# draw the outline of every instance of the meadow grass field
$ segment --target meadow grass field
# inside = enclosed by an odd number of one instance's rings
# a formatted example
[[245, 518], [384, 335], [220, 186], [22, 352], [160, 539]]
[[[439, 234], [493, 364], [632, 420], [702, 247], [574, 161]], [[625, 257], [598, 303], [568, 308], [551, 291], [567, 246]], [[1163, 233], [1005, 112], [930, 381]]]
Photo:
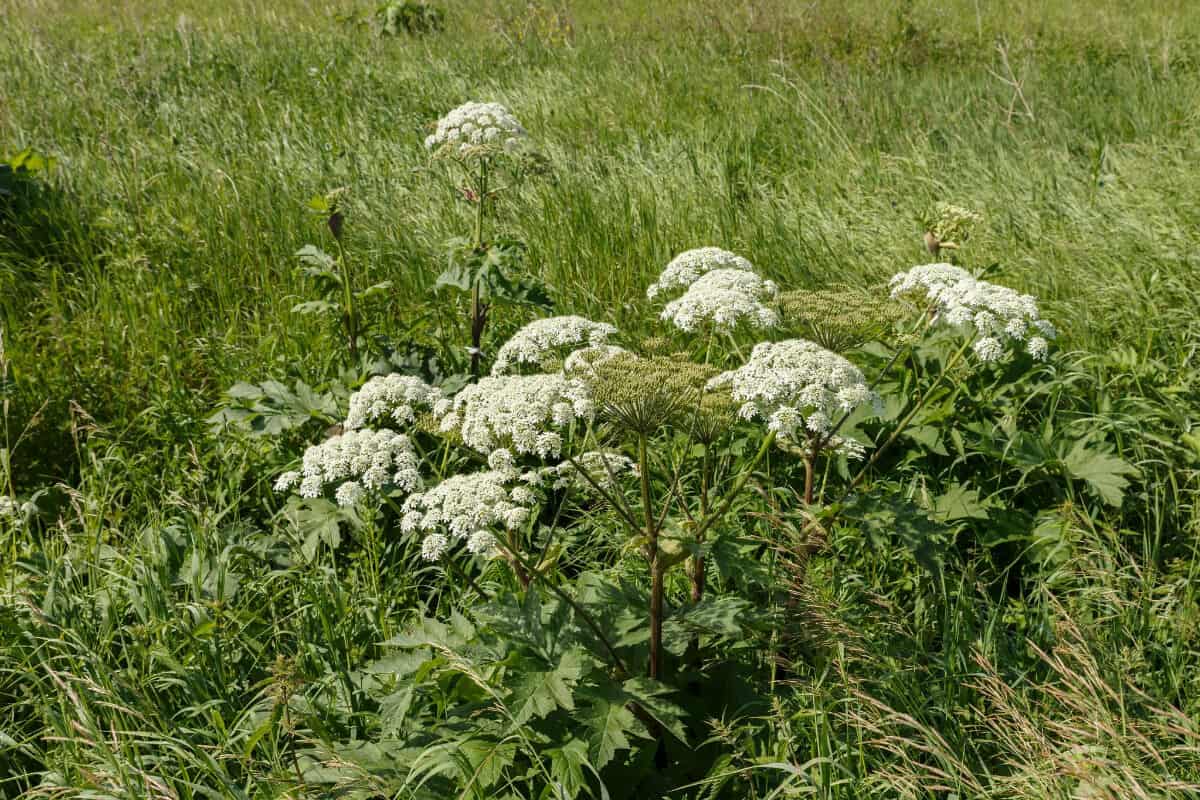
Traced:
[[[0, 154], [16, 167], [0, 172], [0, 372], [5, 440], [0, 443], [0, 797], [177, 798], [424, 797], [917, 798], [1187, 798], [1200, 796], [1200, 394], [1200, 7], [1189, 0], [976, 0], [441, 2], [433, 29], [385, 35], [366, 23], [374, 2], [0, 0]], [[513, 332], [539, 315], [574, 314], [617, 326], [623, 346], [666, 353], [662, 340], [726, 369], [742, 363], [755, 339], [688, 343], [662, 321], [645, 291], [677, 253], [711, 244], [744, 256], [762, 276], [793, 292], [883, 292], [894, 273], [945, 259], [1034, 298], [1060, 332], [1047, 361], [948, 368], [950, 340], [857, 342], [845, 352], [885, 398], [882, 423], [863, 422], [863, 443], [878, 448], [909, 407], [913, 426], [842, 497], [857, 467], [829, 451], [817, 503], [795, 491], [804, 475], [747, 428], [706, 444], [696, 489], [681, 474], [570, 508], [567, 545], [540, 544], [539, 556], [431, 562], [399, 527], [397, 508], [306, 504], [272, 487], [309, 446], [338, 435], [349, 397], [368, 377], [398, 370], [447, 387], [467, 380], [470, 297], [438, 283], [450, 239], [470, 233], [477, 210], [457, 171], [423, 144], [440, 116], [470, 100], [503, 103], [521, 122], [539, 156], [536, 168], [490, 203], [493, 235], [521, 242], [514, 271], [549, 302], [495, 304], [481, 344], [486, 363]], [[337, 319], [295, 310], [321, 294], [295, 254], [315, 243], [361, 288], [362, 357], [350, 359]], [[656, 573], [657, 543], [613, 544], [623, 503], [645, 512], [649, 540], [678, 529], [694, 560]], [[980, 213], [964, 247], [931, 256], [922, 237], [938, 201]], [[641, 678], [654, 636], [635, 625], [656, 576], [666, 581], [666, 668]], [[730, 495], [705, 544], [688, 540], [691, 498], [725, 486]], [[697, 446], [656, 431], [639, 473]], [[688, 605], [698, 552], [712, 563], [709, 595]], [[338, 188], [339, 237], [314, 199]], [[441, 456], [442, 479], [473, 456]], [[664, 504], [656, 527], [649, 490]]]

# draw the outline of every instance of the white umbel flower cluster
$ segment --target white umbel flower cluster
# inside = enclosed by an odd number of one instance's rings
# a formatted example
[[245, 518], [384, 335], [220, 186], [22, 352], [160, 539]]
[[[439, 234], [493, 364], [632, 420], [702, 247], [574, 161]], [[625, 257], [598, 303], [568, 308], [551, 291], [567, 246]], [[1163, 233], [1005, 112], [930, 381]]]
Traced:
[[706, 273], [691, 284], [683, 295], [667, 304], [661, 314], [661, 319], [671, 322], [682, 331], [691, 332], [707, 323], [720, 329], [731, 330], [743, 321], [756, 328], [769, 328], [778, 324], [778, 314], [765, 304], [776, 297], [777, 287], [773, 282], [763, 279], [754, 272], [738, 269], [717, 269]]
[[535, 455], [541, 458], [559, 457], [562, 447], [561, 430], [578, 420], [588, 420], [593, 412], [593, 404], [583, 381], [558, 374], [541, 374], [526, 376], [492, 376], [466, 387], [453, 398], [441, 401], [435, 411], [442, 431], [458, 430], [467, 446], [485, 454], [505, 447], [520, 454]]
[[407, 533], [421, 532], [427, 534], [422, 544], [422, 556], [429, 560], [438, 560], [455, 541], [466, 540], [468, 549], [473, 554], [493, 556], [498, 543], [489, 529], [497, 527], [509, 530], [517, 530], [529, 520], [533, 494], [524, 485], [509, 489], [517, 474], [511, 468], [451, 476], [427, 491], [411, 495], [404, 501], [401, 529]]
[[[806, 340], [794, 339], [778, 342], [762, 342], [755, 346], [748, 361], [742, 367], [716, 376], [706, 385], [710, 391], [729, 386], [733, 398], [742, 404], [738, 413], [745, 420], [761, 419], [785, 441], [798, 441], [829, 434], [838, 417], [861, 406], [878, 404], [878, 398], [870, 389], [862, 372], [845, 358]], [[825, 444], [851, 456], [861, 456], [861, 447], [850, 441], [835, 437]]]
[[519, 365], [531, 365], [540, 366], [547, 357], [566, 348], [576, 350], [582, 347], [603, 345], [618, 330], [611, 324], [594, 322], [579, 315], [551, 317], [535, 320], [517, 331], [498, 351], [492, 370], [492, 375], [503, 375]]
[[451, 111], [438, 120], [435, 132], [425, 139], [425, 146], [429, 150], [462, 158], [485, 155], [490, 152], [516, 150], [529, 134], [505, 106], [495, 103], [467, 102]]
[[663, 269], [657, 281], [651, 284], [647, 290], [647, 298], [653, 300], [662, 292], [691, 286], [703, 275], [714, 270], [723, 269], [735, 269], [749, 272], [753, 271], [753, 265], [743, 257], [717, 247], [703, 247], [686, 251], [678, 255]]
[[418, 458], [408, 437], [390, 430], [363, 430], [345, 432], [307, 449], [302, 460], [302, 470], [281, 474], [275, 484], [276, 491], [288, 491], [298, 484], [300, 496], [308, 498], [321, 497], [327, 489], [332, 489], [339, 506], [353, 505], [369, 490], [377, 490], [389, 485], [408, 493], [421, 485]]
[[973, 327], [978, 338], [972, 347], [980, 361], [991, 362], [1003, 360], [1012, 344], [1023, 343], [1027, 352], [1035, 358], [1044, 359], [1048, 351], [1048, 342], [1058, 336], [1055, 327], [1048, 321], [1041, 319], [1037, 301], [1033, 296], [1021, 294], [1012, 289], [975, 278], [964, 270], [951, 264], [940, 263], [918, 266], [891, 278], [892, 296], [912, 295], [921, 296], [933, 304], [937, 322], [949, 325]]
[[419, 410], [431, 410], [436, 403], [444, 397], [442, 391], [415, 377], [391, 374], [373, 377], [350, 397], [348, 415], [343, 428], [350, 430], [362, 428], [370, 423], [388, 419], [400, 425], [412, 425]]

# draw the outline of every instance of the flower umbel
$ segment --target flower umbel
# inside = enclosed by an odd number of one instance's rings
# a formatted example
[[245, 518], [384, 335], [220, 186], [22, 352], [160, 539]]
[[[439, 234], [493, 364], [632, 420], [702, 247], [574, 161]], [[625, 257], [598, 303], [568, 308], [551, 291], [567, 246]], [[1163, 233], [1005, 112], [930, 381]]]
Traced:
[[331, 488], [339, 505], [353, 505], [369, 490], [378, 490], [390, 485], [407, 492], [417, 489], [421, 483], [418, 458], [408, 437], [392, 431], [361, 430], [345, 432], [307, 449], [303, 457], [301, 471], [286, 472], [278, 478], [275, 485], [276, 491], [287, 491], [298, 484], [301, 497], [316, 498]]
[[[812, 342], [797, 339], [778, 342], [763, 342], [755, 346], [748, 361], [738, 369], [723, 373], [709, 382], [709, 390], [728, 386], [734, 400], [741, 403], [739, 414], [745, 420], [761, 419], [785, 441], [819, 440], [831, 434], [838, 417], [861, 406], [877, 404], [878, 399], [868, 386], [862, 372], [845, 358]], [[861, 448], [852, 448], [849, 442], [835, 437], [824, 445], [845, 450], [848, 454], [859, 455]]]
[[560, 374], [541, 374], [526, 376], [491, 376], [465, 388], [451, 400], [443, 400], [434, 412], [441, 417], [441, 431], [458, 430], [467, 446], [486, 454], [498, 448], [508, 448], [518, 453], [546, 458], [559, 456], [562, 446], [561, 431], [577, 420], [586, 420], [592, 415], [592, 404], [586, 385], [579, 379], [568, 378]]
[[661, 272], [657, 281], [651, 284], [647, 290], [647, 298], [653, 300], [660, 293], [674, 289], [689, 287], [704, 274], [719, 269], [733, 269], [745, 271], [753, 271], [753, 265], [743, 257], [717, 247], [703, 247], [686, 251], [676, 256]]
[[497, 542], [487, 529], [495, 527], [514, 531], [526, 523], [531, 512], [532, 494], [525, 486], [509, 487], [517, 478], [514, 470], [502, 469], [451, 476], [427, 491], [411, 495], [404, 501], [401, 525], [403, 531], [427, 533], [422, 548], [423, 557], [435, 561], [447, 550], [453, 541], [467, 540], [469, 549], [474, 553], [490, 554]]
[[893, 298], [908, 295], [922, 296], [934, 306], [935, 322], [948, 325], [970, 327], [979, 338], [974, 347], [975, 354], [984, 362], [998, 361], [1005, 357], [1008, 343], [1024, 342], [1027, 351], [1036, 358], [1044, 358], [1048, 350], [1048, 340], [1056, 338], [1057, 332], [1051, 322], [1041, 319], [1036, 297], [1019, 293], [1009, 288], [977, 279], [961, 268], [948, 264], [941, 263], [918, 266], [895, 275], [891, 280]]
[[549, 366], [549, 360], [565, 351], [573, 351], [583, 347], [603, 345], [618, 330], [610, 324], [594, 322], [580, 316], [558, 316], [535, 320], [517, 331], [498, 351], [492, 370], [492, 375], [502, 375], [521, 365], [533, 365], [543, 369]]
[[753, 272], [737, 269], [718, 269], [706, 273], [693, 283], [682, 296], [668, 303], [661, 314], [661, 319], [670, 321], [681, 330], [691, 332], [707, 323], [724, 330], [731, 330], [743, 321], [756, 328], [768, 328], [778, 324], [778, 314], [765, 304], [775, 297], [777, 289], [774, 283], [763, 279]]
[[451, 111], [438, 120], [435, 132], [425, 139], [425, 147], [437, 154], [463, 159], [481, 158], [501, 152], [510, 152], [520, 147], [529, 134], [505, 106], [498, 103], [467, 102]]
[[430, 410], [443, 396], [442, 391], [413, 376], [393, 375], [373, 377], [350, 397], [348, 416], [343, 426], [348, 430], [363, 428], [369, 423], [387, 419], [399, 425], [412, 425], [419, 410]]

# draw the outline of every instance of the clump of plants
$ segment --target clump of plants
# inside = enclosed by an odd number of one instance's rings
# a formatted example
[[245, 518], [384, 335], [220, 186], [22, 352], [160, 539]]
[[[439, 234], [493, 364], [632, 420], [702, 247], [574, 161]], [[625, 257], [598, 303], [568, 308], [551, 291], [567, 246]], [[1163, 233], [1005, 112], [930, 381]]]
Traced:
[[608, 782], [625, 779], [663, 792], [706, 777], [702, 760], [683, 756], [704, 741], [703, 720], [727, 714], [730, 680], [740, 696], [768, 703], [780, 601], [772, 554], [795, 544], [758, 525], [764, 495], [778, 514], [801, 514], [805, 531], [832, 529], [888, 465], [886, 455], [960, 370], [1012, 369], [1045, 357], [1056, 330], [1041, 317], [1037, 301], [949, 264], [922, 265], [899, 273], [881, 290], [781, 291], [742, 256], [709, 246], [676, 255], [647, 290], [662, 335], [639, 343], [609, 323], [573, 315], [545, 316], [522, 327], [492, 354], [483, 347], [485, 325], [496, 300], [513, 297], [517, 247], [488, 237], [500, 166], [520, 154], [528, 134], [502, 106], [471, 103], [444, 117], [425, 145], [461, 172], [476, 222], [442, 281], [469, 296], [472, 381], [456, 391], [409, 375], [377, 375], [352, 395], [340, 431], [307, 450], [298, 469], [277, 476], [276, 487], [345, 524], [359, 524], [438, 567], [459, 598], [387, 642], [394, 654], [368, 668], [366, 690], [380, 710], [377, 727], [308, 754], [314, 778], [337, 783], [364, 781], [378, 791], [432, 797], [521, 786], [524, 796], [605, 794]]

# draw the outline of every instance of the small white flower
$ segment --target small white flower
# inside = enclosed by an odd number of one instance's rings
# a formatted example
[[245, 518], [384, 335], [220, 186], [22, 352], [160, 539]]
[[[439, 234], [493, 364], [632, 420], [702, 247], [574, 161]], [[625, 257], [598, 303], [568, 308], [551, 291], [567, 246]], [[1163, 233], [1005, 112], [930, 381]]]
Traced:
[[990, 363], [998, 361], [1003, 357], [1005, 352], [1004, 347], [1000, 341], [993, 337], [987, 336], [979, 339], [973, 344], [973, 349], [977, 357], [984, 363]]
[[277, 479], [274, 485], [275, 492], [283, 492], [287, 491], [300, 482], [302, 474], [298, 471], [288, 471], [281, 474]]
[[390, 420], [401, 426], [411, 425], [415, 421], [418, 411], [431, 410], [444, 399], [442, 391], [415, 377], [392, 374], [373, 377], [350, 397], [348, 415], [343, 427], [348, 430], [363, 428], [368, 424], [382, 420]]
[[422, 543], [422, 556], [425, 560], [432, 561], [440, 560], [449, 547], [449, 541], [447, 537], [438, 533], [434, 533], [425, 537]]
[[[787, 340], [779, 342], [762, 342], [755, 346], [748, 361], [738, 369], [716, 376], [706, 385], [710, 391], [728, 386], [734, 400], [742, 403], [738, 415], [747, 420], [760, 419], [765, 421], [768, 429], [777, 433], [785, 440], [802, 440], [811, 435], [829, 434], [836, 419], [860, 406], [876, 404], [878, 398], [869, 388], [862, 372], [843, 357], [806, 340]], [[841, 437], [833, 437], [827, 446], [838, 448], [842, 443]]]
[[775, 285], [752, 272], [733, 269], [719, 269], [708, 272], [692, 283], [683, 295], [667, 304], [661, 314], [662, 319], [671, 322], [683, 331], [693, 331], [704, 324], [711, 324], [720, 329], [729, 330], [744, 321], [756, 328], [769, 328], [778, 324], [778, 317], [775, 311], [765, 305], [777, 292]]
[[335, 497], [337, 504], [344, 507], [355, 505], [364, 495], [364, 491], [362, 486], [356, 482], [352, 481], [347, 481], [339, 486], [335, 492]]
[[478, 555], [488, 557], [492, 557], [498, 554], [498, 543], [496, 537], [490, 532], [486, 530], [480, 530], [471, 534], [467, 541], [467, 550], [474, 555]]
[[502, 375], [521, 365], [541, 366], [550, 355], [567, 350], [575, 351], [583, 347], [593, 347], [604, 345], [609, 337], [618, 330], [610, 324], [594, 322], [579, 316], [557, 316], [533, 321], [516, 332], [498, 351], [492, 369], [492, 375]]
[[746, 271], [753, 271], [753, 266], [747, 259], [717, 247], [704, 247], [686, 251], [676, 256], [660, 273], [658, 280], [650, 285], [647, 290], [647, 298], [652, 300], [662, 292], [690, 286], [703, 275], [716, 269], [732, 269]]
[[1026, 348], [1028, 353], [1034, 358], [1038, 360], [1045, 360], [1048, 354], [1048, 343], [1046, 339], [1040, 336], [1034, 336], [1028, 340]]

